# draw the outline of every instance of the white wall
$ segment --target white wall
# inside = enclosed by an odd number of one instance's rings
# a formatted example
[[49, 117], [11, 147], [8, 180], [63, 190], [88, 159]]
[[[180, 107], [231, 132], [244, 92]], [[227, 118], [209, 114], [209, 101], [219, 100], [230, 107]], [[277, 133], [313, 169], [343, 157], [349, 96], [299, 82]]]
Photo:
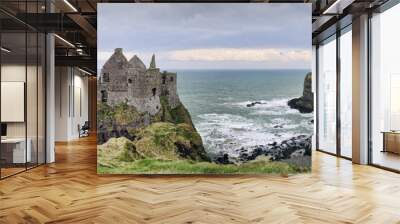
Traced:
[[56, 67], [55, 70], [55, 128], [55, 141], [66, 141], [68, 138], [68, 116], [69, 118], [68, 109], [69, 107], [68, 102], [69, 98], [68, 93], [69, 84], [70, 84], [68, 73], [68, 67]]
[[79, 138], [78, 125], [83, 125], [88, 119], [88, 78], [76, 68], [68, 67], [56, 67], [56, 76], [55, 107], [55, 124], [56, 128], [55, 137], [55, 141], [70, 141]]
[[352, 28], [352, 144], [352, 162], [360, 164], [367, 164], [368, 160], [368, 37], [368, 15], [365, 14], [353, 19]]
[[[43, 87], [44, 85], [44, 75], [40, 66], [39, 67], [30, 65], [26, 66], [25, 64], [3, 64], [1, 67], [2, 82], [24, 82], [26, 86], [26, 99], [22, 95], [23, 101], [21, 107], [17, 108], [8, 107], [3, 105], [1, 109], [3, 113], [22, 113], [22, 117], [26, 113], [27, 117], [18, 122], [5, 122], [7, 125], [7, 137], [12, 138], [16, 137], [19, 138], [24, 138], [26, 135], [29, 140], [29, 148], [31, 149], [32, 161], [35, 162], [37, 158], [39, 163], [44, 163], [45, 155], [45, 128], [44, 103], [45, 97], [44, 95], [45, 91]], [[2, 89], [2, 97], [8, 97], [9, 92], [3, 92], [6, 89]], [[24, 95], [24, 89], [20, 89], [18, 93]]]
[[[2, 65], [1, 68], [1, 80], [4, 81], [16, 81], [25, 82], [26, 69], [25, 64], [23, 65], [14, 64], [14, 65], [9, 64], [7, 65]], [[8, 122], [7, 125], [7, 137], [25, 137], [25, 133], [26, 123], [24, 122]], [[7, 110], [7, 108], [1, 108], [1, 110]]]
[[71, 105], [73, 105], [73, 108], [71, 108], [72, 113], [71, 126], [71, 131], [70, 135], [74, 138], [79, 138], [78, 125], [83, 125], [85, 121], [88, 121], [88, 77], [84, 77], [80, 71], [77, 76], [77, 70], [73, 70], [75, 71], [73, 86], [75, 87], [70, 90], [74, 90], [72, 94], [71, 99], [74, 99], [74, 102], [71, 102]]
[[[14, 81], [26, 83], [25, 76], [27, 71], [30, 75], [33, 71], [36, 72], [36, 67], [30, 66], [21, 65], [15, 64], [7, 64], [1, 66], [1, 81], [4, 82], [14, 82]], [[7, 122], [7, 133], [8, 137], [25, 137], [25, 130], [26, 122]], [[27, 106], [33, 101], [32, 98], [36, 98], [36, 89], [32, 92], [28, 92], [27, 95], [28, 99], [26, 99], [28, 104]], [[36, 124], [36, 118], [36, 114], [27, 113], [28, 123], [34, 120]], [[29, 123], [28, 128], [34, 127], [35, 130], [37, 126], [33, 127], [33, 124]], [[8, 110], [8, 108], [1, 108], [1, 110]], [[36, 85], [36, 82], [33, 84]], [[34, 106], [36, 107], [36, 103]], [[29, 138], [29, 131], [28, 136]], [[21, 109], [24, 110], [24, 108]], [[29, 90], [31, 89], [26, 89]]]

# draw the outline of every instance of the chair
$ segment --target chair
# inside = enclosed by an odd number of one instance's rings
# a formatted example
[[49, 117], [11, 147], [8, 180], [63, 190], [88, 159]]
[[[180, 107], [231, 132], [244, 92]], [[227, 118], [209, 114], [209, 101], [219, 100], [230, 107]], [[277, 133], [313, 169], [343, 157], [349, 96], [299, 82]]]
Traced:
[[79, 138], [84, 137], [85, 137], [89, 136], [89, 132], [90, 126], [89, 121], [85, 121], [85, 122], [82, 126], [81, 128], [79, 124], [78, 126]]

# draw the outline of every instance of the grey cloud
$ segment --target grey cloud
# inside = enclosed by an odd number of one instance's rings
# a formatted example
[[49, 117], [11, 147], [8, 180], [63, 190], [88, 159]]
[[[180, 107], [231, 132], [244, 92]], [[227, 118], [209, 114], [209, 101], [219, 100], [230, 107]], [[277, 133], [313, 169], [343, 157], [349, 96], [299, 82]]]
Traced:
[[201, 48], [266, 48], [270, 47], [281, 48], [309, 48], [311, 44], [311, 12], [309, 4], [271, 4], [255, 3], [249, 4], [245, 3], [237, 4], [128, 4], [124, 3], [116, 4], [105, 3], [98, 5], [98, 16], [99, 50], [109, 51], [117, 47], [123, 47], [129, 51], [148, 52]]

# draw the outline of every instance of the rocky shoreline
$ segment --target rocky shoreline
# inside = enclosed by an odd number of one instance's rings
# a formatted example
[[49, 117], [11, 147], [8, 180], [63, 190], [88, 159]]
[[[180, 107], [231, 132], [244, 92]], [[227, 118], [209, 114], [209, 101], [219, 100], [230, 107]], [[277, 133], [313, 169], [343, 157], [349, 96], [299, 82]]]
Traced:
[[[269, 144], [237, 149], [230, 153], [222, 152], [214, 157], [213, 161], [220, 164], [240, 164], [255, 160], [262, 157], [271, 161], [283, 161], [303, 166], [310, 166], [311, 156], [311, 148], [312, 144], [311, 135], [299, 135], [288, 139], [287, 139], [279, 143], [277, 142], [273, 142]], [[287, 104], [291, 109], [296, 109], [301, 113], [313, 113], [313, 102], [312, 81], [312, 77], [311, 73], [307, 73], [304, 80], [303, 93], [301, 97], [295, 98], [288, 101]], [[253, 107], [257, 105], [266, 104], [261, 101], [255, 101], [246, 104], [246, 107]], [[283, 128], [284, 124], [278, 124], [273, 126], [273, 128], [278, 129]], [[314, 123], [313, 119], [308, 122]]]
[[234, 156], [231, 155], [225, 152], [217, 155], [214, 159], [215, 162], [221, 164], [238, 164], [243, 163], [257, 159], [257, 157], [262, 156], [268, 157], [270, 161], [297, 160], [295, 159], [311, 156], [311, 135], [300, 135], [283, 141], [279, 143], [275, 142], [265, 145], [254, 146], [249, 148], [242, 148], [235, 150]]

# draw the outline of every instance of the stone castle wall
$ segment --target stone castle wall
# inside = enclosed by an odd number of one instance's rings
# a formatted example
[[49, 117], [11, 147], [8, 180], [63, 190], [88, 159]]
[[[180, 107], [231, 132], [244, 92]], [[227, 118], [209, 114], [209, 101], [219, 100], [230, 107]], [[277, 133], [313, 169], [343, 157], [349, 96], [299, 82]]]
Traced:
[[162, 95], [166, 95], [169, 102], [169, 105], [173, 108], [177, 108], [175, 107], [179, 106], [180, 102], [177, 92], [177, 74], [175, 73], [163, 72], [161, 76], [161, 87]]
[[160, 73], [159, 69], [155, 67], [155, 57], [153, 56], [150, 68], [147, 69], [143, 63], [136, 55], [128, 62], [123, 54], [121, 49], [118, 48], [105, 64], [102, 69], [98, 85], [98, 94], [97, 98], [99, 102], [105, 102], [110, 105], [114, 105], [118, 103], [126, 101], [130, 105], [135, 106], [136, 109], [141, 112], [147, 112], [154, 115], [160, 111], [161, 107], [160, 100], [160, 96], [166, 96], [171, 107], [174, 108], [180, 105], [179, 97], [178, 97], [176, 89], [176, 73], [167, 73], [169, 72]]

